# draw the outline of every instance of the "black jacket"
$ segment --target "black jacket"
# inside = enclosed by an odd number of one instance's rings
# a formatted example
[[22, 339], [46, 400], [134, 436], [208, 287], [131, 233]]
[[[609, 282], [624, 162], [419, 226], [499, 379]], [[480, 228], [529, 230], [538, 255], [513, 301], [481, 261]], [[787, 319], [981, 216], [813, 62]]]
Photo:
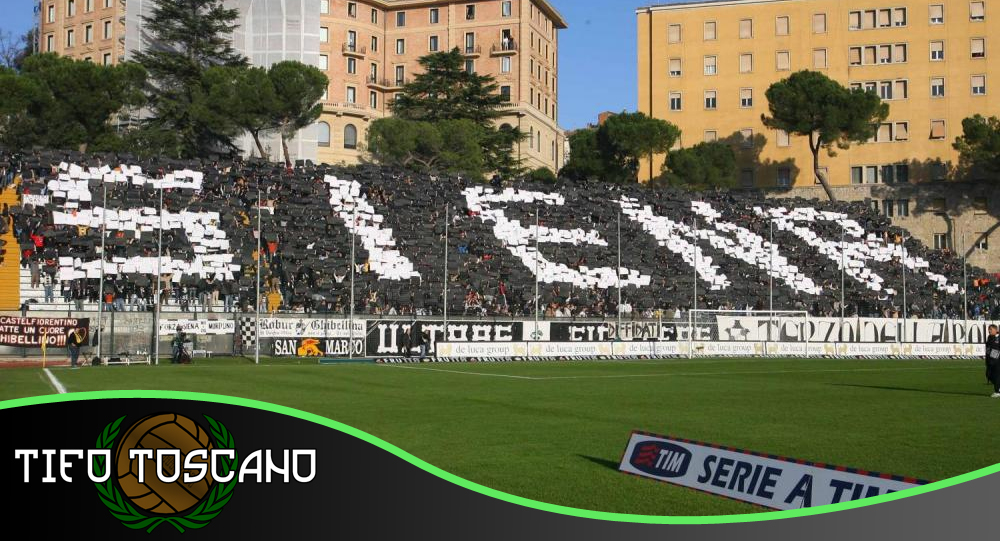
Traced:
[[988, 365], [995, 365], [1000, 364], [1000, 355], [993, 353], [998, 358], [991, 358], [991, 352], [1000, 352], [1000, 335], [995, 336], [988, 336], [986, 342], [986, 347], [985, 360]]

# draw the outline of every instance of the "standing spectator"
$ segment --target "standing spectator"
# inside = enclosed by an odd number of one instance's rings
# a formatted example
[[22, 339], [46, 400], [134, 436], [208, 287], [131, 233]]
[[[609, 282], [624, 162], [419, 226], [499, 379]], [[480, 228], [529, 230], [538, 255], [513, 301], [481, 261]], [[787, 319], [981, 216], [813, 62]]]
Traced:
[[31, 277], [31, 287], [36, 288], [40, 286], [41, 276], [40, 267], [37, 258], [32, 257], [29, 264], [30, 271]]
[[45, 303], [49, 304], [54, 303], [54, 282], [53, 277], [46, 272], [42, 280], [44, 289], [44, 299]]

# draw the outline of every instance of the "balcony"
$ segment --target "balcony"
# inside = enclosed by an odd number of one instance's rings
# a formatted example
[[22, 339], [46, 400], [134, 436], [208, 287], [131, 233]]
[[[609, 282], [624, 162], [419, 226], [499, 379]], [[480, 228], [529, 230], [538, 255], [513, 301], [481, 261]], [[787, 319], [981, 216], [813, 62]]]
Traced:
[[367, 49], [363, 46], [358, 47], [356, 44], [346, 43], [342, 45], [342, 51], [345, 56], [349, 56], [359, 58], [364, 58], [367, 53]]
[[517, 54], [517, 44], [512, 40], [505, 43], [495, 44], [491, 47], [491, 56], [511, 56]]
[[376, 90], [387, 91], [399, 91], [408, 83], [407, 79], [390, 80], [386, 78], [379, 78], [369, 75], [367, 78], [367, 82], [368, 86]]
[[463, 52], [464, 56], [470, 58], [477, 58], [482, 55], [482, 50], [481, 46], [475, 45], [477, 46], [466, 46]]

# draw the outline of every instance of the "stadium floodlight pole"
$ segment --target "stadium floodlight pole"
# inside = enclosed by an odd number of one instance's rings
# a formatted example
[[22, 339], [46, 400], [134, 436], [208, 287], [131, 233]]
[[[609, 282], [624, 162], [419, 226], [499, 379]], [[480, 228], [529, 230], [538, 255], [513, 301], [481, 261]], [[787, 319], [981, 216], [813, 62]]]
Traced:
[[772, 329], [774, 325], [774, 295], [773, 284], [774, 262], [774, 253], [775, 249], [774, 245], [773, 228], [774, 219], [769, 219], [769, 266], [768, 270], [769, 278], [769, 316], [767, 338], [769, 344], [772, 338]]
[[358, 204], [355, 200], [352, 219], [353, 225], [351, 229], [352, 233], [351, 256], [351, 283], [349, 321], [349, 358], [353, 360], [353, 342], [354, 334], [353, 332], [355, 304], [355, 274], [356, 270], [355, 263], [355, 256], [356, 234], [358, 225], [357, 216]]
[[693, 351], [694, 315], [697, 308], [697, 293], [698, 267], [697, 232], [697, 222], [696, 217], [692, 217], [692, 226], [694, 233], [694, 238], [692, 243], [693, 261], [692, 265], [694, 270], [693, 277], [693, 290], [692, 309], [689, 313], [689, 358], [693, 358]]
[[448, 338], [447, 328], [448, 330], [448, 262], [449, 240], [450, 204], [449, 202], [446, 206], [446, 211], [444, 216], [445, 222], [444, 251], [444, 284], [443, 288], [444, 338], [446, 342]]
[[843, 223], [841, 221], [841, 242], [840, 246], [841, 252], [841, 285], [840, 289], [841, 303], [841, 310], [840, 323], [842, 328], [845, 314], [845, 277], [846, 263], [845, 240], [845, 228]]
[[621, 213], [619, 210], [617, 218], [617, 267], [616, 272], [617, 294], [617, 318], [616, 339], [620, 338], [622, 327], [622, 306], [621, 283]]
[[157, 275], [155, 297], [154, 330], [154, 361], [158, 366], [159, 356], [159, 347], [160, 337], [159, 332], [161, 293], [162, 284], [161, 280], [162, 274], [162, 243], [164, 219], [163, 214], [163, 181], [161, 178], [159, 193], [159, 224], [157, 258]]
[[258, 197], [256, 201], [257, 209], [257, 244], [256, 249], [257, 253], [256, 266], [256, 289], [255, 332], [255, 364], [260, 364], [260, 316], [261, 294], [261, 284], [260, 286], [261, 274], [262, 256], [261, 249], [262, 238], [261, 203], [261, 191], [258, 182]]
[[903, 342], [907, 342], [907, 321], [908, 317], [907, 298], [906, 275], [907, 258], [906, 245], [906, 241], [910, 238], [905, 236], [902, 240], [902, 254], [903, 272], [902, 276], [903, 284]]
[[101, 243], [101, 251], [100, 262], [101, 266], [99, 290], [99, 317], [97, 341], [97, 356], [99, 364], [102, 360], [102, 346], [104, 330], [103, 327], [104, 295], [106, 252], [106, 227], [107, 183], [102, 181]]
[[540, 229], [539, 212], [539, 208], [536, 204], [535, 251], [535, 307], [534, 322], [533, 341], [537, 341], [539, 337], [538, 333], [539, 315], [539, 304], [540, 300], [539, 285], [539, 262], [540, 258], [539, 247]]

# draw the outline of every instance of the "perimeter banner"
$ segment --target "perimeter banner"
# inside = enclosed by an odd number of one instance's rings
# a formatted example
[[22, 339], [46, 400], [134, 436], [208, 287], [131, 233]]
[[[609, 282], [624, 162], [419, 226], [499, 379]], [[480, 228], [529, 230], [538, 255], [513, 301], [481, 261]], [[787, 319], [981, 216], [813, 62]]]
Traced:
[[927, 481], [887, 474], [769, 455], [676, 438], [633, 432], [620, 463], [620, 471], [778, 510], [788, 510], [840, 503], [883, 495], [924, 485]]
[[71, 329], [78, 328], [83, 330], [82, 335], [86, 341], [89, 331], [89, 318], [31, 318], [0, 316], [0, 345], [30, 348], [41, 348], [44, 341], [46, 347], [65, 347], [68, 333]]

